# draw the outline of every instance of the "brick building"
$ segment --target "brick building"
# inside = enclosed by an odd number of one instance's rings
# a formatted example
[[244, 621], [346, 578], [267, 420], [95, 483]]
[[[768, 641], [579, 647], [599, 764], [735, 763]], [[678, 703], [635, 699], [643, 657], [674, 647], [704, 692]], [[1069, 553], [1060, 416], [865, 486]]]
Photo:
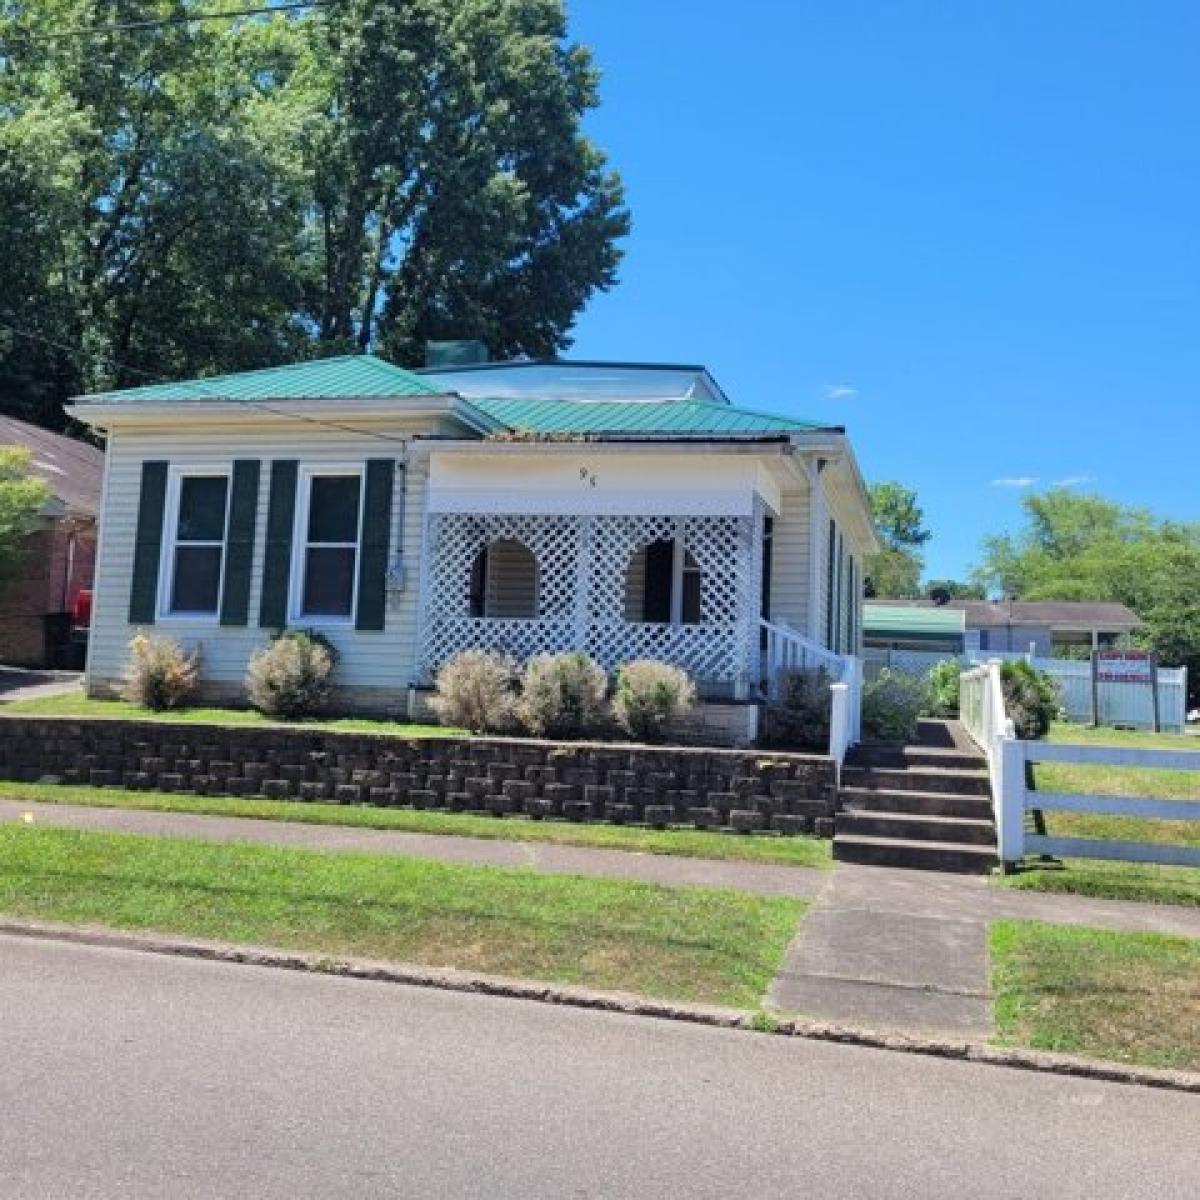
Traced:
[[92, 589], [104, 458], [104, 453], [96, 447], [6, 416], [0, 416], [0, 445], [18, 445], [30, 450], [32, 471], [48, 483], [52, 495], [43, 512], [41, 527], [31, 535], [29, 550], [19, 574], [0, 593], [0, 664], [27, 667], [78, 666], [79, 651], [71, 647], [71, 613], [79, 591]]

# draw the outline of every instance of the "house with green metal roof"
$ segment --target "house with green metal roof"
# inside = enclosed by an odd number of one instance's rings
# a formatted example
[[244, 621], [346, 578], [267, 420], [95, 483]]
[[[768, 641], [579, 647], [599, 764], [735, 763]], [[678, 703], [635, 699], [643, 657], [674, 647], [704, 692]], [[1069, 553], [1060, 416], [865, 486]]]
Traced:
[[665, 659], [691, 672], [708, 704], [709, 722], [738, 742], [752, 738], [758, 703], [784, 667], [808, 664], [851, 675], [864, 632], [861, 600], [864, 559], [877, 548], [869, 501], [845, 430], [836, 424], [734, 404], [705, 367], [679, 364], [451, 361], [414, 372], [365, 354], [80, 396], [69, 412], [107, 438], [107, 458], [87, 685], [92, 696], [118, 690], [133, 632], [152, 627], [200, 649], [204, 692], [213, 701], [238, 701], [249, 657], [279, 629], [301, 627], [322, 631], [338, 649], [339, 701], [345, 709], [417, 714], [438, 668], [463, 650], [479, 647], [525, 659], [542, 652], [583, 649], [610, 669], [638, 658]]

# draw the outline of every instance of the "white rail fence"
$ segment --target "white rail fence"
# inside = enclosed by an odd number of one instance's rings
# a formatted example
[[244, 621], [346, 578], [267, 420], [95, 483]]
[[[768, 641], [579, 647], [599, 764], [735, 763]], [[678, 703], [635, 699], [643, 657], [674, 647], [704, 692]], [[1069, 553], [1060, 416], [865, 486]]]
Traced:
[[1026, 832], [1026, 815], [1033, 811], [1072, 811], [1165, 820], [1200, 821], [1200, 801], [1037, 791], [1028, 786], [1030, 764], [1065, 763], [1122, 768], [1130, 767], [1192, 771], [1200, 781], [1200, 752], [1155, 750], [1018, 741], [1005, 714], [998, 662], [964, 672], [961, 678], [961, 720], [970, 735], [987, 755], [991, 777], [999, 856], [1005, 865], [1016, 864], [1028, 854], [1039, 854], [1200, 867], [1200, 847], [1124, 840], [1062, 837]]
[[769, 701], [779, 699], [787, 674], [795, 671], [824, 670], [831, 681], [831, 701], [829, 754], [835, 761], [839, 771], [849, 748], [861, 739], [862, 690], [864, 676], [862, 660], [850, 655], [840, 655], [827, 649], [784, 622], [762, 620], [761, 625], [764, 639], [763, 654], [764, 690]]
[[[1090, 724], [1093, 719], [1092, 671], [1090, 661], [1034, 657], [1018, 653], [987, 653], [987, 659], [1029, 661], [1036, 668], [1050, 675], [1058, 684], [1067, 721]], [[1101, 682], [1096, 689], [1097, 723], [1104, 725], [1124, 725], [1152, 729], [1154, 721], [1153, 697], [1147, 685], [1131, 682]], [[976, 664], [980, 659], [935, 652], [869, 648], [864, 651], [867, 679], [875, 678], [885, 667], [916, 678], [924, 678], [940, 660], [952, 659], [966, 666]], [[1182, 732], [1186, 727], [1187, 668], [1160, 668], [1158, 674], [1159, 724], [1164, 731]]]

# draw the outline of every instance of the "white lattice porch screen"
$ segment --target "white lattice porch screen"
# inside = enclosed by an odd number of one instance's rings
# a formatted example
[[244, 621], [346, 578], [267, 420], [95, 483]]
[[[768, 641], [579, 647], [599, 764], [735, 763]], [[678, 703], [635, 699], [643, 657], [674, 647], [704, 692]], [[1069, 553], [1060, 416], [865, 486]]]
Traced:
[[[681, 665], [700, 682], [730, 685], [737, 691], [758, 678], [763, 512], [757, 507], [753, 516], [578, 516], [430, 513], [426, 519], [426, 558], [422, 588], [421, 672], [427, 680], [441, 664], [463, 650], [474, 647], [507, 653], [521, 662], [540, 652], [583, 649], [609, 669], [632, 659], [651, 657]], [[679, 538], [700, 569], [700, 624], [634, 623], [625, 619], [627, 577], [634, 554], [649, 543]], [[491, 619], [470, 615], [471, 568], [483, 547], [502, 539], [515, 539], [530, 548], [538, 564], [538, 616], [527, 619]]]

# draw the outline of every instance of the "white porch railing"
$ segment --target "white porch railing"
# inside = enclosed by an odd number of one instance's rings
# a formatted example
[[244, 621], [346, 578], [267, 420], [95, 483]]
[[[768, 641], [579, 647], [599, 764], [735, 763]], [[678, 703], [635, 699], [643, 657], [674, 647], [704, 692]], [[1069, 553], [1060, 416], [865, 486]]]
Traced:
[[1146, 819], [1200, 821], [1200, 801], [1139, 797], [1043, 792], [1028, 787], [1029, 764], [1056, 762], [1113, 767], [1133, 767], [1193, 771], [1200, 779], [1200, 752], [1132, 749], [1123, 747], [1088, 746], [1017, 740], [1004, 710], [998, 661], [965, 672], [961, 678], [960, 718], [968, 733], [988, 756], [1001, 863], [1015, 865], [1027, 854], [1044, 854], [1067, 857], [1105, 859], [1200, 867], [1200, 847], [1109, 839], [1059, 837], [1025, 831], [1027, 812], [1066, 811], [1141, 817]]
[[762, 620], [761, 624], [765, 639], [763, 658], [764, 689], [768, 700], [779, 699], [781, 684], [789, 671], [824, 670], [831, 680], [831, 700], [829, 754], [840, 768], [849, 747], [861, 740], [861, 720], [863, 669], [861, 660], [853, 656], [836, 654], [783, 622]]

